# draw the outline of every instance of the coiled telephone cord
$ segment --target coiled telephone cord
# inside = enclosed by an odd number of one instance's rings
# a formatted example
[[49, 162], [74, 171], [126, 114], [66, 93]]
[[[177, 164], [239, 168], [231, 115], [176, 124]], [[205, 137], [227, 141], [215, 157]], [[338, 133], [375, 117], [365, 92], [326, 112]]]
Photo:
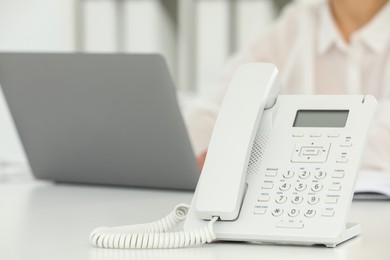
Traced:
[[170, 214], [158, 221], [144, 224], [133, 225], [113, 227], [100, 227], [93, 230], [90, 235], [91, 242], [98, 247], [104, 248], [127, 249], [141, 249], [164, 248], [176, 248], [187, 247], [209, 243], [215, 240], [216, 236], [213, 230], [213, 225], [217, 219], [215, 216], [207, 225], [200, 229], [174, 232], [167, 232], [184, 220], [188, 212], [189, 205], [185, 204], [178, 204]]

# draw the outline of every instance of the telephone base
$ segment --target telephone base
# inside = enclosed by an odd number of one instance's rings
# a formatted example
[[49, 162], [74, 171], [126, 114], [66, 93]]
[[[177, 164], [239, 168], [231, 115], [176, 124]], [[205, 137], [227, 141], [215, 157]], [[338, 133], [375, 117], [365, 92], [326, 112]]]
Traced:
[[347, 223], [345, 229], [340, 235], [339, 240], [334, 243], [328, 243], [324, 245], [329, 248], [333, 248], [342, 243], [352, 238], [361, 234], [361, 225], [358, 223]]

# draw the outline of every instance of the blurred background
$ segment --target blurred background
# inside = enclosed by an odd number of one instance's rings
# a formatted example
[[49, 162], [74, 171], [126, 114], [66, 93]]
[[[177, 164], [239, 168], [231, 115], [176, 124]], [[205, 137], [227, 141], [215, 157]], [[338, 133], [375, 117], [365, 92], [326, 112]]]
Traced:
[[[53, 52], [104, 52], [161, 53], [166, 59], [177, 88], [182, 106], [186, 106], [192, 100], [213, 90], [215, 83], [221, 75], [224, 63], [231, 54], [249, 45], [252, 40], [263, 33], [291, 0], [28, 0], [0, 0], [0, 51]], [[11, 161], [24, 162], [25, 158], [2, 94], [0, 92], [0, 162]]]

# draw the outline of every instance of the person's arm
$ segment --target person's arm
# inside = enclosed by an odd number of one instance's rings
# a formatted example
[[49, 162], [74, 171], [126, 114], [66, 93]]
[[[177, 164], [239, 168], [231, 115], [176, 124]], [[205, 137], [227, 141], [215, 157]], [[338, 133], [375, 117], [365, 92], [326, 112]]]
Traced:
[[379, 102], [376, 116], [373, 121], [371, 129], [369, 133], [367, 144], [363, 155], [362, 168], [369, 169], [390, 171], [390, 99], [386, 99]]

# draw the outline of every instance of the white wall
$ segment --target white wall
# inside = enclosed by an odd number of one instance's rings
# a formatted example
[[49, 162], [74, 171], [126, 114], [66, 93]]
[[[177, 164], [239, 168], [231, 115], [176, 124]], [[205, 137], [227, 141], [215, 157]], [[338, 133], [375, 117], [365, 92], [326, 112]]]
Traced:
[[[73, 12], [74, 6], [73, 0], [0, 0], [0, 51], [73, 51], [73, 30], [74, 25]], [[23, 161], [24, 156], [2, 95], [0, 92], [0, 159]]]
[[[233, 44], [237, 49], [245, 46], [274, 19], [272, 0], [239, 0], [234, 7], [235, 25], [231, 21], [232, 12], [230, 0], [187, 0], [167, 1], [163, 2], [159, 0], [129, 0], [125, 1], [107, 0], [0, 0], [0, 51], [33, 51], [56, 52], [80, 50], [91, 52], [113, 52], [117, 51], [134, 52], [158, 52], [165, 56], [173, 76], [179, 88], [186, 90], [195, 88], [197, 94], [210, 92], [215, 86], [225, 61], [230, 54]], [[24, 161], [24, 156], [3, 98], [0, 91], [0, 159]], [[83, 29], [76, 28], [76, 6], [81, 7], [75, 3], [82, 4], [84, 17]], [[85, 33], [83, 46], [77, 45], [76, 36], [80, 31]], [[232, 46], [231, 25], [237, 32]], [[122, 20], [122, 34], [118, 37], [118, 26]], [[118, 19], [118, 11], [125, 16], [124, 20]], [[172, 15], [172, 10], [180, 11], [180, 15]], [[124, 46], [118, 45], [118, 39], [123, 40]]]

